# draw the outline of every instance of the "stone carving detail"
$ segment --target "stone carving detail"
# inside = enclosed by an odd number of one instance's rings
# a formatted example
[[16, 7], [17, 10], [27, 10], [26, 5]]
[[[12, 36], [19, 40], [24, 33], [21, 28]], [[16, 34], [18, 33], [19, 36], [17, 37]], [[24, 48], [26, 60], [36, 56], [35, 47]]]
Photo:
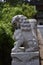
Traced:
[[[37, 40], [37, 22], [36, 19], [27, 19], [28, 18], [22, 15], [17, 15], [13, 17], [13, 19], [12, 19], [12, 24], [14, 29], [14, 35], [13, 35], [13, 39], [15, 39], [14, 48], [12, 49], [11, 56], [12, 56], [12, 65], [34, 65], [34, 63], [37, 63], [37, 65], [39, 65], [39, 58], [38, 57], [39, 57], [39, 51], [38, 51], [38, 40]], [[34, 62], [31, 60], [34, 59]], [[26, 62], [28, 62], [27, 64], [25, 64]], [[38, 53], [37, 53], [38, 52]], [[37, 59], [37, 60], [36, 60]], [[21, 62], [21, 63], [20, 62]], [[25, 62], [25, 63], [24, 62]], [[31, 62], [31, 63], [30, 62]], [[33, 63], [33, 64], [32, 64]]]
[[12, 21], [13, 27], [16, 23], [15, 30], [13, 37], [15, 40], [16, 40], [14, 44], [16, 44], [14, 48], [13, 47], [12, 51], [17, 51], [15, 52], [20, 51], [21, 51], [20, 47], [22, 46], [20, 45], [24, 45], [24, 51], [33, 51], [38, 50], [38, 46], [37, 41], [38, 43], [37, 38], [37, 33], [36, 35], [37, 29], [37, 21], [34, 19], [28, 19], [24, 16], [22, 15], [18, 15], [14, 17], [13, 17]]

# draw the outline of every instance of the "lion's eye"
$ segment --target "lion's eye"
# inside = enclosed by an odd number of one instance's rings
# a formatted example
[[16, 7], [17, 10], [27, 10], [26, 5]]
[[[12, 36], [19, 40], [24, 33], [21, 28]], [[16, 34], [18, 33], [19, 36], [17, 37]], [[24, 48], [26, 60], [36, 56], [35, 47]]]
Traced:
[[17, 23], [14, 23], [14, 26], [17, 26]]

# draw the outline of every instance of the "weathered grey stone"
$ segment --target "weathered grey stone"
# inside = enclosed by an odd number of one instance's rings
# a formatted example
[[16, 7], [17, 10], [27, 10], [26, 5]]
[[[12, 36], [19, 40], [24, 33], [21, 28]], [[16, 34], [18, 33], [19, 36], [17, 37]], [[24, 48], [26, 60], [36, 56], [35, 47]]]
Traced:
[[16, 64], [21, 65], [23, 65], [21, 64], [26, 65], [37, 65], [35, 64], [39, 65], [39, 52], [20, 52], [16, 53], [11, 53], [12, 59], [13, 57], [12, 64], [13, 65], [18, 65]]
[[[25, 50], [25, 48], [21, 47], [17, 48], [19, 49], [15, 48], [17, 49], [13, 48], [12, 51], [12, 53], [17, 52], [24, 52]], [[15, 50], [14, 51], [14, 49], [15, 49]]]
[[35, 57], [38, 57], [39, 56], [39, 52], [38, 51], [36, 52], [21, 52], [11, 53], [11, 54], [12, 57], [16, 57], [22, 60], [23, 61], [29, 60]]
[[13, 44], [17, 44], [13, 47], [15, 48], [12, 48], [11, 54], [12, 60], [12, 65], [39, 65], [39, 56], [38, 45], [37, 32], [37, 21], [34, 19], [26, 19], [28, 18], [22, 15], [17, 15], [13, 17], [12, 21], [13, 27], [15, 23], [16, 24], [14, 34], [13, 39], [15, 39], [15, 43]]
[[[38, 47], [38, 43], [37, 43], [37, 36], [36, 36], [36, 31], [38, 31], [36, 30], [37, 28], [34, 27], [37, 27], [36, 23], [37, 23], [35, 19], [23, 19], [22, 15], [15, 16], [13, 20], [13, 23], [15, 23], [15, 21], [17, 21], [18, 20], [18, 22], [16, 22], [17, 23], [17, 27], [19, 27], [18, 23], [20, 24], [20, 29], [19, 28], [17, 30], [15, 30], [13, 38], [16, 40], [15, 44], [16, 44], [15, 47], [12, 50], [14, 52], [14, 50], [17, 51], [17, 50], [22, 44], [24, 44], [26, 50], [26, 48], [29, 48], [30, 49], [29, 51], [32, 51], [32, 50], [34, 51], [37, 48], [38, 49], [37, 47]], [[31, 47], [35, 47], [31, 49]], [[25, 16], [24, 17], [25, 18]], [[21, 19], [19, 20], [19, 19]]]
[[12, 61], [12, 65], [39, 65], [39, 59], [34, 59], [36, 60], [33, 60], [29, 62], [16, 62]]

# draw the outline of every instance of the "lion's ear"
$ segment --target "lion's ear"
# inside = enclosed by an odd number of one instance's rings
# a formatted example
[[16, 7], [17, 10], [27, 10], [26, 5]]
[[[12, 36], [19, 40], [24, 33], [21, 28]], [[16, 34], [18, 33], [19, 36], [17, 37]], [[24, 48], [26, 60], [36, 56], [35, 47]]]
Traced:
[[18, 15], [15, 19], [18, 23], [19, 22], [20, 18]]

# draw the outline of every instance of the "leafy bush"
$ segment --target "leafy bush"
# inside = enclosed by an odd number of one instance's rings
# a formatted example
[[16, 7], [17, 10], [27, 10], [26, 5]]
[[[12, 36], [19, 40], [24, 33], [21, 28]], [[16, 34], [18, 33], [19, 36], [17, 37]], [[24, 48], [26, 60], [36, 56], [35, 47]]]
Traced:
[[23, 4], [24, 2], [24, 0], [6, 0], [6, 2], [10, 3], [12, 5]]
[[37, 12], [35, 8], [35, 6], [31, 6], [28, 4], [24, 5], [26, 4], [23, 4], [22, 7], [23, 14], [29, 18], [32, 18]]
[[12, 42], [13, 43], [12, 37], [11, 39], [10, 35], [6, 34], [6, 32], [3, 27], [1, 27], [0, 32], [0, 52], [1, 52], [0, 56], [1, 64], [4, 65], [10, 65], [11, 61], [10, 52], [11, 54], [11, 49], [13, 46]]
[[11, 22], [13, 16], [17, 15], [18, 14], [22, 14], [28, 17], [28, 18], [32, 18], [36, 13], [37, 12], [34, 8], [34, 6], [31, 6], [27, 4], [22, 4], [22, 6], [18, 4], [16, 6], [12, 6], [8, 3], [0, 3], [0, 53], [1, 51], [0, 56], [0, 65], [10, 65], [11, 57], [10, 58], [11, 49], [13, 46], [14, 41], [12, 40], [13, 30]]

